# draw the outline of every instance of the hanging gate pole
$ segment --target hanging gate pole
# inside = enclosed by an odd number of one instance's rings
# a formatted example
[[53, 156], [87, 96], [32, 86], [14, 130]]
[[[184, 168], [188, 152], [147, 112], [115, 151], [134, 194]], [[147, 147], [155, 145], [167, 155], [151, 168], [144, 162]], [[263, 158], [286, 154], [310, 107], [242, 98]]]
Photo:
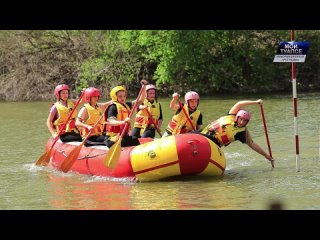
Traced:
[[[294, 62], [292, 62], [292, 78], [293, 96], [293, 100], [294, 118], [294, 125], [295, 143], [295, 149], [296, 167], [296, 171], [298, 172], [300, 171], [299, 152], [299, 140], [298, 131], [297, 114], [298, 116], [297, 109], [297, 96], [296, 77], [296, 63]], [[295, 38], [294, 34], [294, 30], [291, 30], [291, 41], [294, 42], [294, 38]]]

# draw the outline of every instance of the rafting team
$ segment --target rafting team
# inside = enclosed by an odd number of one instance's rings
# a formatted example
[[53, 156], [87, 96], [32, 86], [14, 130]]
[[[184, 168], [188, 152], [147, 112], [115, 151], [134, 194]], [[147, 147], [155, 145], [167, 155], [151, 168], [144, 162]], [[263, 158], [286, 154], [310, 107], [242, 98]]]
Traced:
[[[90, 87], [84, 90], [81, 103], [85, 103], [78, 113], [74, 110], [72, 115], [69, 119], [69, 115], [75, 106], [77, 101], [70, 98], [70, 87], [65, 84], [58, 85], [55, 89], [54, 94], [56, 98], [56, 103], [52, 105], [47, 121], [47, 126], [53, 138], [59, 135], [62, 142], [81, 141], [90, 133], [90, 137], [85, 141], [85, 146], [102, 145], [110, 147], [118, 140], [120, 135], [124, 129], [124, 125], [129, 125], [126, 130], [121, 142], [121, 147], [141, 145], [139, 139], [144, 138], [155, 138], [156, 131], [161, 135], [161, 127], [163, 120], [161, 104], [157, 99], [157, 89], [155, 85], [151, 84], [147, 84], [147, 80], [141, 80], [142, 85], [141, 94], [139, 94], [138, 105], [133, 128], [130, 128], [130, 113], [136, 101], [126, 102], [127, 92], [125, 86], [116, 86], [110, 92], [111, 101], [103, 103], [98, 103], [101, 96], [100, 90], [94, 87]], [[180, 102], [178, 93], [173, 94], [169, 107], [175, 112], [162, 137], [178, 134], [189, 133], [200, 134], [210, 139], [220, 147], [227, 146], [232, 142], [239, 141], [246, 144], [255, 151], [269, 160], [273, 168], [274, 159], [267, 154], [258, 144], [253, 141], [247, 127], [251, 117], [250, 113], [242, 108], [249, 105], [256, 104], [263, 104], [263, 100], [260, 99], [255, 101], [246, 100], [237, 102], [229, 111], [228, 115], [222, 117], [212, 122], [202, 130], [202, 114], [198, 108], [200, 99], [199, 94], [194, 91], [190, 91], [185, 94], [184, 103]], [[104, 118], [100, 117], [104, 114]], [[68, 119], [70, 120], [65, 124]]]

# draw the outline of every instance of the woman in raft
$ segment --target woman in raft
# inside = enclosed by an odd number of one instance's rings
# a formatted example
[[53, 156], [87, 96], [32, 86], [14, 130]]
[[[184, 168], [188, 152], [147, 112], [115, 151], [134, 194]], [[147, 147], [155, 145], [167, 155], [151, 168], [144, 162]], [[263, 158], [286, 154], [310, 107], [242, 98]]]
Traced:
[[55, 87], [54, 94], [57, 101], [52, 106], [50, 110], [49, 115], [47, 119], [47, 126], [53, 138], [54, 138], [62, 131], [60, 138], [62, 142], [83, 141], [81, 137], [78, 130], [75, 125], [75, 119], [77, 115], [77, 111], [74, 111], [73, 114], [66, 125], [65, 129], [62, 129], [65, 124], [67, 119], [68, 119], [69, 115], [73, 109], [77, 100], [69, 99], [70, 93], [70, 87], [65, 84], [61, 84]]

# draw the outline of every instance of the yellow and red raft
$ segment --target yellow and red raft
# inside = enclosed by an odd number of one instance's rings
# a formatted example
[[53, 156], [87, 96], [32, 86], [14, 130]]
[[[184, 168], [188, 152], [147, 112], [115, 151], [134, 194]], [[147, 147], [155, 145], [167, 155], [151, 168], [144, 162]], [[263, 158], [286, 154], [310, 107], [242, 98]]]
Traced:
[[[134, 178], [140, 181], [152, 181], [159, 180], [171, 177], [193, 175], [207, 176], [209, 177], [220, 176], [224, 174], [226, 163], [225, 157], [223, 151], [214, 143], [202, 135], [186, 133], [188, 134], [181, 134], [155, 140], [141, 139], [141, 145], [122, 148], [120, 158], [114, 170], [105, 166], [103, 162], [108, 151], [108, 147], [102, 146], [82, 147], [77, 160], [72, 167], [70, 171], [99, 176], [105, 176], [117, 178]], [[78, 146], [80, 142], [63, 143], [59, 140], [55, 145], [51, 155], [51, 165], [59, 170], [63, 161], [74, 148]], [[54, 139], [50, 138], [46, 146], [46, 150], [50, 149]]]

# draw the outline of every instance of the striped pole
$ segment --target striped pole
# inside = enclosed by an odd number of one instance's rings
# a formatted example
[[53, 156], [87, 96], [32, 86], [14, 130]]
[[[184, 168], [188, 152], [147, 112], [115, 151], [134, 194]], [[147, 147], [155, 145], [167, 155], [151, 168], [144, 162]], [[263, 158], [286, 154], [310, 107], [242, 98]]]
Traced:
[[[297, 114], [298, 116], [297, 109], [297, 97], [296, 78], [296, 63], [294, 62], [292, 62], [292, 77], [293, 95], [293, 99], [294, 117], [294, 125], [295, 143], [295, 149], [296, 167], [296, 171], [298, 172], [300, 171], [299, 152], [299, 140], [298, 131]], [[295, 38], [294, 34], [294, 30], [291, 30], [291, 41], [294, 42], [294, 38]]]

